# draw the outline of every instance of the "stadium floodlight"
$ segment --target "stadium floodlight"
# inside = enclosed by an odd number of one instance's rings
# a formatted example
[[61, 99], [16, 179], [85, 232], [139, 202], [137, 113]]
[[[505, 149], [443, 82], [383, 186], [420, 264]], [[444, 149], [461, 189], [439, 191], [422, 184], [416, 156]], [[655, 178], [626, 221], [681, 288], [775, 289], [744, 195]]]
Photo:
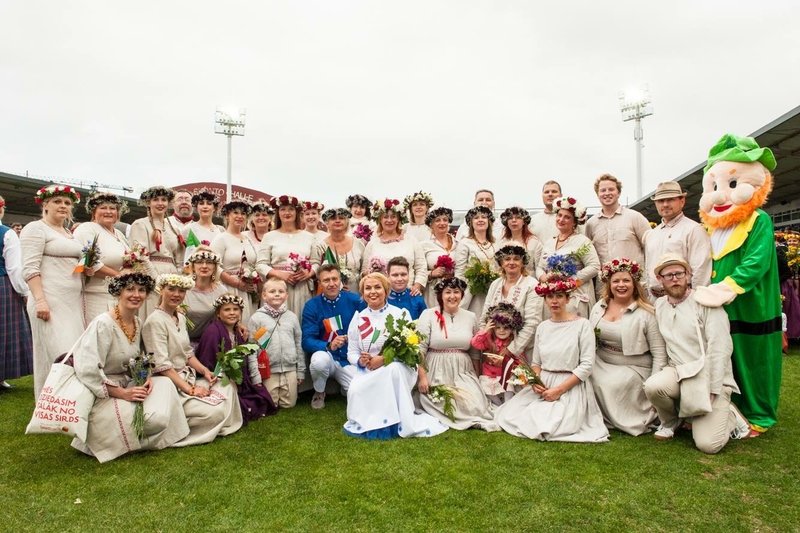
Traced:
[[226, 135], [227, 139], [227, 178], [226, 201], [229, 202], [232, 200], [232, 136], [244, 136], [245, 119], [246, 111], [244, 108], [239, 109], [224, 107], [218, 107], [215, 116], [215, 133]]
[[619, 98], [620, 108], [624, 122], [635, 121], [634, 132], [634, 138], [636, 146], [636, 169], [637, 199], [641, 198], [643, 193], [642, 178], [642, 151], [643, 129], [641, 123], [642, 119], [653, 114], [653, 110], [648, 87], [646, 86], [642, 89], [631, 89], [620, 93]]

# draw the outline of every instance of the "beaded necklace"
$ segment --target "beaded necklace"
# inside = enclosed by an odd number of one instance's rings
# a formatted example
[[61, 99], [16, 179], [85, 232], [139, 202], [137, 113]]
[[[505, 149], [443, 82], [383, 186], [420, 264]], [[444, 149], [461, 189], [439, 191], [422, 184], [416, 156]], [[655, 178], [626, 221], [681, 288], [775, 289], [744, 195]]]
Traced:
[[134, 317], [133, 331], [130, 333], [123, 320], [120, 313], [119, 306], [115, 306], [114, 311], [114, 316], [115, 322], [119, 325], [129, 342], [133, 343], [138, 331], [137, 324]]

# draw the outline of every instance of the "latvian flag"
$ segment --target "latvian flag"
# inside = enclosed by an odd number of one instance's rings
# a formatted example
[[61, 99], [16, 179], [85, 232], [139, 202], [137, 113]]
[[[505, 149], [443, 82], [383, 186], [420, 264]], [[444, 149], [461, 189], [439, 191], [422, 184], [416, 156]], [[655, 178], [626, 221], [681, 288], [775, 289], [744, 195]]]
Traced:
[[360, 334], [362, 340], [366, 339], [372, 334], [374, 330], [368, 317], [361, 317], [362, 322], [358, 327]]
[[267, 328], [263, 326], [257, 330], [252, 336], [262, 349], [266, 349], [268, 345], [271, 338], [267, 334], [268, 331]]
[[331, 342], [338, 335], [338, 331], [342, 330], [343, 326], [342, 322], [341, 315], [336, 315], [336, 316], [324, 319], [323, 321], [323, 325], [325, 329], [325, 335], [327, 342]]

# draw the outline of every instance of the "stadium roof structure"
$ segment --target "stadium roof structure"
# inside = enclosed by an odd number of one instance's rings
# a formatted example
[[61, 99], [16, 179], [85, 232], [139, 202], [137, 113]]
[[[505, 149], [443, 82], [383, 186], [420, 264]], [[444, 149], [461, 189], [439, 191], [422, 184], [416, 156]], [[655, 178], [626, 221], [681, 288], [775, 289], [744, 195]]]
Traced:
[[[774, 182], [773, 190], [765, 207], [770, 207], [786, 204], [800, 197], [800, 105], [750, 135], [763, 147], [768, 147], [773, 151], [778, 164], [773, 174]], [[698, 219], [699, 200], [702, 193], [702, 170], [707, 162], [703, 161], [675, 179], [688, 194], [684, 212], [692, 218]], [[654, 191], [628, 207], [640, 212], [650, 221], [659, 221], [660, 219], [654, 204], [650, 199]]]

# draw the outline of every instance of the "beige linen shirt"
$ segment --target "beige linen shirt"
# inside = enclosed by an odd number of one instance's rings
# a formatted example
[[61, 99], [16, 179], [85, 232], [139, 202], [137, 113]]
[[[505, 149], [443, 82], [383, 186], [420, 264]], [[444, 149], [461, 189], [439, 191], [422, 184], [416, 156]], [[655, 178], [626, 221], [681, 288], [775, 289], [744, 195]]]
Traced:
[[620, 205], [613, 215], [609, 217], [600, 212], [586, 222], [586, 236], [592, 240], [600, 260], [601, 264], [615, 258], [625, 257], [644, 265], [644, 251], [643, 246], [645, 235], [650, 229], [650, 225], [645, 217], [638, 212]]
[[654, 269], [661, 257], [666, 253], [673, 253], [679, 255], [687, 260], [692, 270], [692, 287], [707, 286], [710, 282], [712, 267], [710, 237], [700, 224], [690, 219], [682, 213], [669, 222], [663, 222], [647, 234], [645, 241], [646, 268], [648, 279], [648, 287], [661, 289], [661, 285], [655, 276]]

